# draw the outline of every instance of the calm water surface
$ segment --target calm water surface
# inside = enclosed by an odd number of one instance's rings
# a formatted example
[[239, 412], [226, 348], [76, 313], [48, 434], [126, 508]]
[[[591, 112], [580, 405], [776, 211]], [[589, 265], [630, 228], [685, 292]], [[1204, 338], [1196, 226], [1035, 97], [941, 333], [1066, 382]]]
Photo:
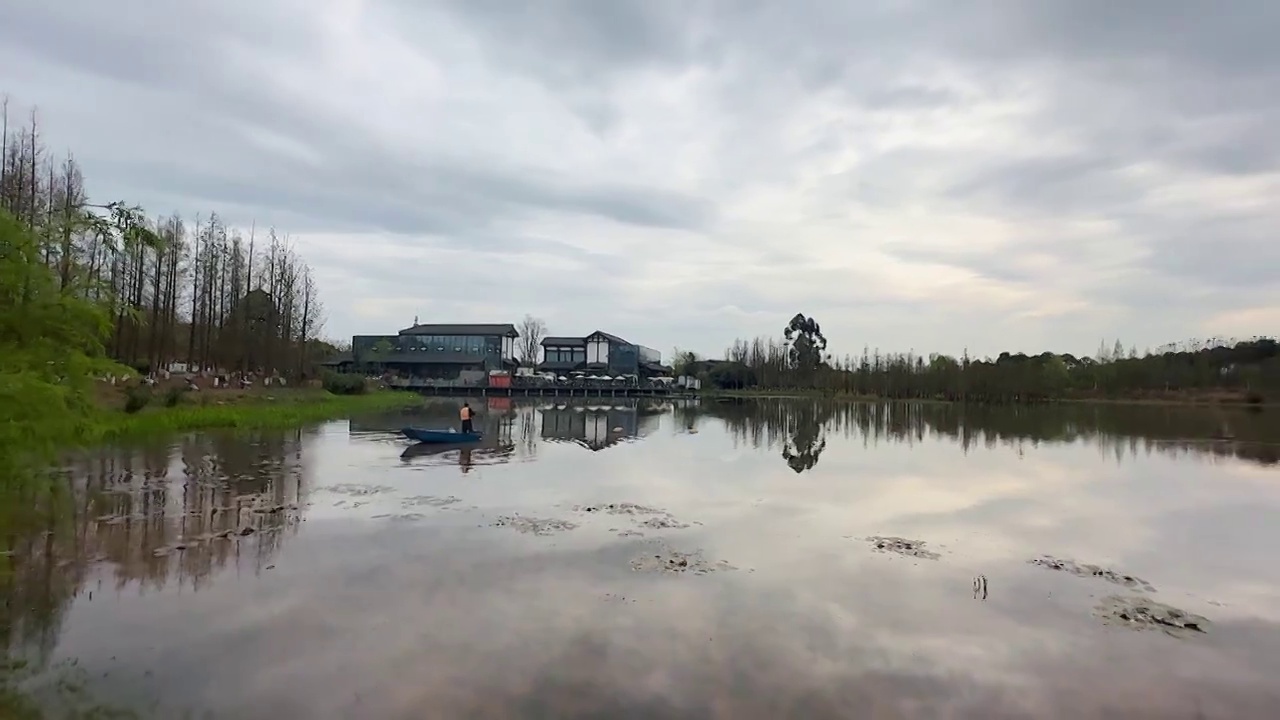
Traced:
[[773, 401], [693, 406], [601, 404], [562, 406], [479, 401], [486, 440], [476, 448], [413, 449], [394, 432], [403, 425], [446, 426], [457, 406], [246, 437], [201, 433], [156, 447], [115, 449], [74, 460], [63, 504], [33, 512], [32, 529], [11, 541], [0, 622], [11, 656], [28, 661], [32, 693], [64, 704], [53, 678], [75, 674], [77, 694], [148, 717], [287, 718], [897, 718], [1280, 717], [1280, 414], [1130, 407], [998, 409]]

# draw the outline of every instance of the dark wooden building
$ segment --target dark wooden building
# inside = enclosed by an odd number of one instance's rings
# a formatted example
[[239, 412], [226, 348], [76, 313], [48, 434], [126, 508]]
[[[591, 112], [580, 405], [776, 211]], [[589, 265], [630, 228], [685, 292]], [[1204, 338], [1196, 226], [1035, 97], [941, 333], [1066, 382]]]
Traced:
[[476, 381], [495, 370], [513, 370], [518, 364], [515, 358], [515, 340], [520, 336], [512, 323], [499, 324], [418, 324], [400, 331], [397, 335], [362, 335], [353, 337], [351, 355], [338, 358], [328, 364], [344, 371], [378, 374], [392, 372], [402, 376], [443, 380]]
[[543, 362], [537, 366], [537, 370], [564, 375], [575, 372], [616, 377], [630, 375], [644, 378], [670, 374], [672, 368], [662, 365], [660, 352], [602, 331], [597, 331], [582, 337], [557, 336], [545, 338], [541, 344], [543, 348]]

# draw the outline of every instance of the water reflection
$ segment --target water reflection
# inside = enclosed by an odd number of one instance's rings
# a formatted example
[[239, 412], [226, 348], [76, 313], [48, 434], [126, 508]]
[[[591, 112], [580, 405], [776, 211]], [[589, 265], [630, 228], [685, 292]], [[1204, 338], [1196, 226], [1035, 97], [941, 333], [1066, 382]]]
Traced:
[[545, 406], [539, 409], [541, 416], [541, 440], [573, 443], [592, 451], [599, 451], [615, 446], [620, 442], [642, 438], [653, 432], [658, 425], [659, 419], [665, 412], [665, 406], [637, 401], [605, 403], [562, 404]]
[[[1071, 405], [1003, 408], [803, 401], [554, 404], [472, 399], [485, 440], [470, 446], [412, 445], [397, 435], [403, 425], [455, 425], [460, 401], [426, 401], [418, 410], [289, 432], [250, 435], [194, 434], [164, 445], [109, 449], [76, 458], [63, 470], [60, 495], [36, 507], [0, 554], [0, 631], [11, 654], [37, 661], [74, 657], [112, 676], [108, 688], [167, 703], [239, 717], [628, 717], [843, 717], [851, 707], [905, 708], [913, 701], [963, 717], [1090, 717], [1097, 708], [1138, 708], [1157, 718], [1201, 704], [1241, 716], [1272, 707], [1260, 679], [1280, 671], [1280, 572], [1265, 562], [1280, 537], [1272, 521], [1280, 506], [1273, 480], [1280, 414], [1180, 408]], [[1105, 563], [1153, 582], [1165, 602], [1212, 618], [1213, 630], [1196, 643], [1120, 635], [1101, 628], [1089, 609], [1114, 589], [1092, 575], [1028, 566], [1027, 559], [1046, 552]], [[662, 544], [737, 568], [700, 576], [637, 572], [633, 563], [668, 551]], [[857, 538], [875, 533], [927, 539], [929, 552], [873, 555]]]
[[[0, 594], [5, 600], [0, 626], [5, 647], [39, 663], [45, 662], [60, 629], [64, 610], [75, 597], [135, 587], [142, 591], [173, 587], [199, 590], [210, 575], [229, 565], [256, 572], [268, 565], [299, 520], [298, 504], [307, 484], [307, 468], [302, 459], [302, 446], [312, 431], [296, 430], [248, 435], [207, 434], [187, 436], [177, 443], [101, 450], [71, 458], [60, 474], [64, 487], [32, 510], [32, 517], [44, 521], [27, 525], [27, 532], [8, 539], [7, 572], [0, 573]], [[91, 568], [96, 571], [92, 588], [85, 586]]]
[[[432, 398], [415, 410], [351, 421], [352, 432], [396, 434], [407, 424], [434, 429], [446, 429], [457, 426], [458, 411], [464, 401], [478, 410], [474, 422], [477, 429], [484, 433], [484, 439], [468, 447], [486, 452], [471, 455], [488, 459], [523, 459], [536, 453], [537, 441], [568, 443], [593, 451], [606, 449], [625, 441], [641, 439], [655, 431], [661, 419], [671, 413], [672, 403], [620, 398], [581, 399], [570, 402], [553, 403], [502, 398]], [[461, 445], [436, 452], [424, 447], [405, 454], [410, 457], [429, 457], [446, 455], [450, 458], [460, 458]]]
[[871, 446], [884, 442], [914, 444], [937, 440], [956, 442], [967, 452], [979, 448], [1038, 446], [1043, 443], [1089, 443], [1118, 461], [1154, 453], [1211, 458], [1233, 458], [1271, 467], [1280, 463], [1280, 413], [1259, 413], [1242, 409], [1169, 406], [1065, 404], [1034, 406], [969, 406], [941, 403], [857, 403], [817, 400], [747, 400], [743, 401], [706, 403], [677, 410], [682, 428], [695, 429], [703, 418], [712, 417], [723, 421], [737, 439], [756, 447], [781, 447], [782, 458], [798, 473], [813, 468], [829, 434]]
[[407, 446], [400, 456], [402, 461], [408, 464], [417, 462], [421, 464], [433, 465], [456, 464], [464, 474], [470, 472], [475, 465], [506, 463], [518, 458], [514, 444], [486, 446], [479, 443], [467, 444], [440, 444], [419, 443]]

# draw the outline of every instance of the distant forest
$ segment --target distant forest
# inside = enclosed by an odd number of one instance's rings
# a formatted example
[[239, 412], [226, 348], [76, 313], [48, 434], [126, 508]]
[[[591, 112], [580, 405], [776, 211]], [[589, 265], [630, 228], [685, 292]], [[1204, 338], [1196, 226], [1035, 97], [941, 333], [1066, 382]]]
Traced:
[[827, 341], [816, 319], [798, 313], [784, 329], [781, 336], [735, 341], [725, 352], [724, 359], [704, 360], [689, 352], [676, 351], [676, 371], [700, 376], [711, 387], [723, 390], [783, 391], [808, 390], [893, 399], [933, 399], [1007, 403], [1068, 399], [1222, 400], [1255, 403], [1280, 401], [1280, 343], [1268, 336], [1238, 341], [1213, 340], [1178, 343], [1141, 353], [1117, 340], [1112, 346], [1104, 342], [1092, 358], [1046, 352], [1035, 355], [1005, 352], [993, 359], [958, 358], [940, 354], [886, 353], [868, 348], [858, 357], [847, 355], [836, 357], [827, 352]]
[[[6, 97], [0, 108], [0, 207], [36, 244], [36, 260], [52, 274], [58, 294], [92, 303], [110, 319], [104, 348], [108, 356], [143, 372], [182, 361], [196, 366], [296, 375], [311, 372], [333, 349], [317, 339], [325, 317], [312, 271], [294, 250], [288, 238], [271, 229], [251, 229], [247, 236], [227, 227], [215, 213], [187, 218], [171, 215], [150, 216], [138, 207], [119, 202], [91, 203], [80, 167], [73, 155], [56, 156], [45, 146], [37, 113], [15, 119]], [[22, 314], [22, 301], [0, 310]]]

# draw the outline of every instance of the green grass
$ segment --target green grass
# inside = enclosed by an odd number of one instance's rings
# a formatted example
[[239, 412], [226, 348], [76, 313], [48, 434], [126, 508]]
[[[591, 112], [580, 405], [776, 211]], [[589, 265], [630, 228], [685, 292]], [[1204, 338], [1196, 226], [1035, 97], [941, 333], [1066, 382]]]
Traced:
[[204, 429], [256, 429], [289, 427], [357, 414], [407, 408], [422, 404], [422, 398], [412, 393], [392, 391], [381, 391], [357, 395], [336, 395], [324, 390], [282, 390], [278, 392], [249, 396], [219, 404], [216, 391], [210, 391], [196, 402], [184, 402], [173, 407], [152, 405], [132, 414], [119, 411], [104, 411], [89, 420], [85, 440], [91, 442], [104, 442], [122, 438], [165, 434]]

